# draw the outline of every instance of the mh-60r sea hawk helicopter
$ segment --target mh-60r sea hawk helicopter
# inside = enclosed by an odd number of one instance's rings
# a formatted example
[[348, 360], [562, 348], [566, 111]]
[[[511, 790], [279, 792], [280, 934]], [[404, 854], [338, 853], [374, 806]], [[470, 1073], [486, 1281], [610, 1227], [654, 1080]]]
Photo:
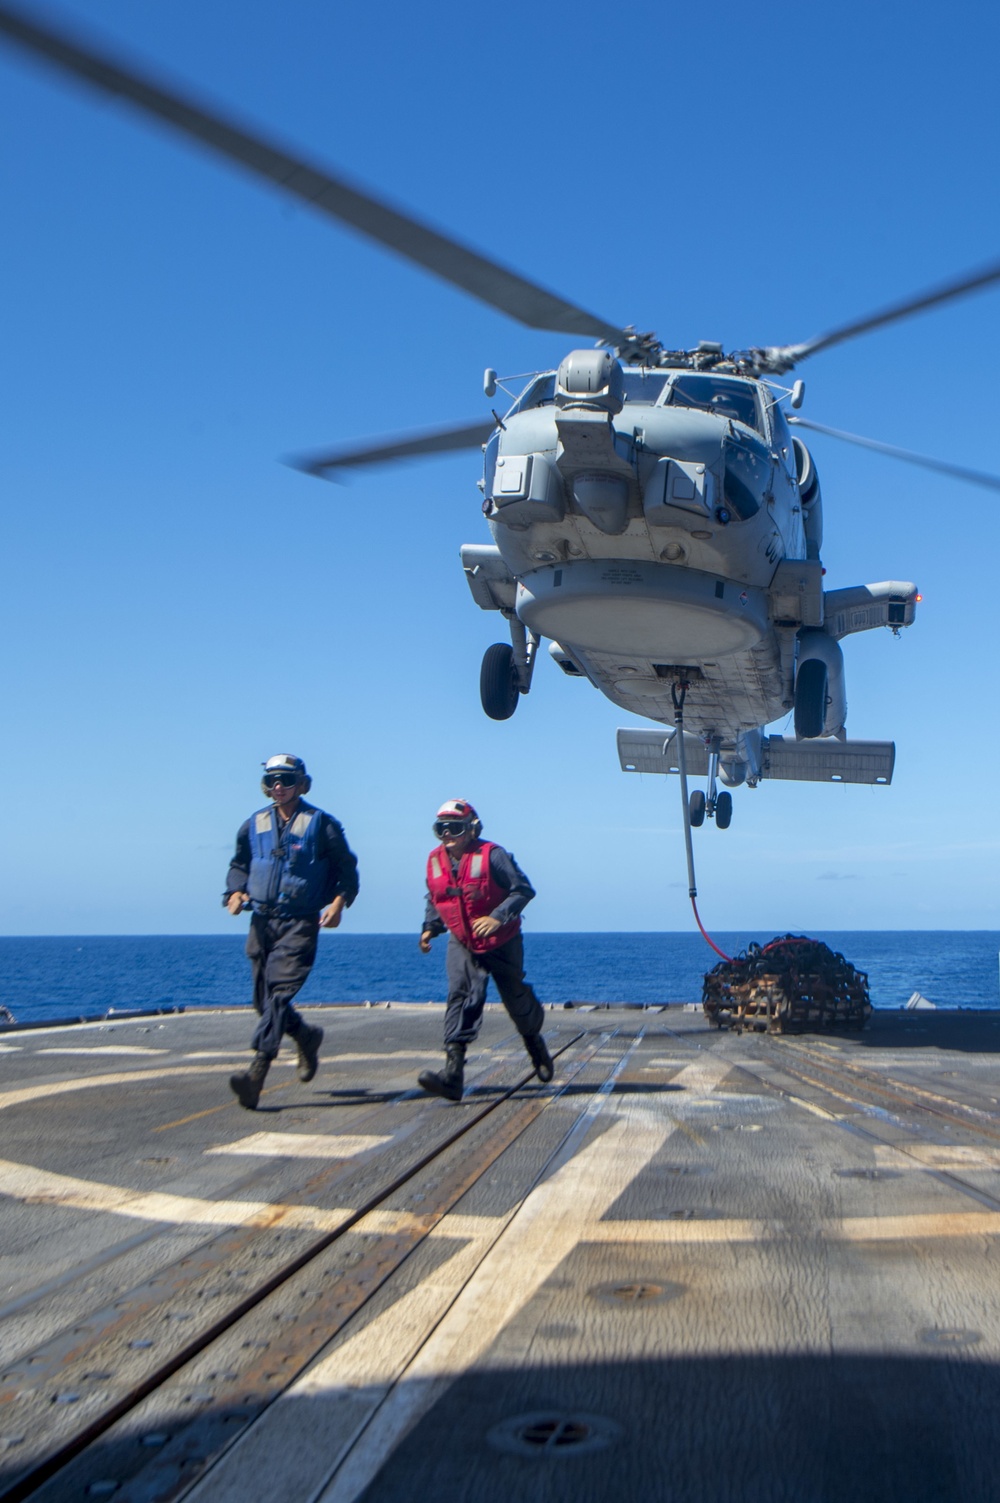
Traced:
[[[691, 823], [712, 814], [721, 828], [732, 819], [732, 795], [716, 786], [756, 785], [763, 777], [888, 784], [895, 759], [893, 743], [847, 741], [842, 639], [857, 631], [911, 625], [919, 596], [913, 583], [898, 581], [823, 590], [821, 489], [811, 454], [788, 424], [812, 428], [995, 490], [1000, 479], [839, 432], [783, 412], [781, 401], [800, 407], [804, 385], [787, 390], [771, 382], [822, 349], [1000, 280], [999, 263], [799, 345], [730, 352], [707, 341], [690, 351], [667, 350], [654, 338], [603, 320], [195, 102], [7, 4], [0, 3], [0, 35], [129, 103], [529, 326], [598, 340], [598, 348], [572, 351], [556, 370], [537, 374], [501, 418], [296, 460], [310, 474], [481, 445], [484, 450], [483, 507], [495, 544], [465, 544], [461, 557], [475, 602], [506, 617], [512, 639], [487, 650], [480, 679], [483, 707], [495, 719], [508, 718], [529, 688], [541, 640], [566, 674], [588, 679], [617, 705], [652, 720], [680, 726], [682, 707], [690, 730], [670, 739], [660, 729], [619, 731], [619, 754], [625, 770], [673, 771], [681, 742], [691, 771], [707, 776], [707, 791], [691, 795]], [[796, 740], [765, 734], [765, 727], [793, 709]], [[486, 397], [497, 390], [496, 372], [486, 371]]]
[[[916, 585], [897, 581], [823, 591], [821, 488], [811, 454], [789, 427], [779, 397], [799, 407], [805, 387], [798, 381], [789, 393], [761, 379], [793, 364], [793, 351], [750, 350], [726, 356], [720, 345], [703, 342], [695, 351], [666, 351], [650, 337], [569, 354], [558, 369], [534, 378], [485, 440], [484, 507], [496, 544], [463, 546], [461, 556], [474, 600], [508, 618], [512, 642], [488, 648], [481, 672], [482, 707], [494, 719], [506, 719], [529, 688], [541, 639], [565, 673], [588, 679], [617, 705], [673, 725], [686, 699], [687, 764], [709, 781], [690, 798], [692, 824], [712, 814], [723, 829], [732, 819], [731, 787], [769, 777], [888, 784], [895, 754], [891, 743], [847, 741], [842, 637], [881, 625], [897, 632], [914, 621]], [[678, 769], [677, 750], [661, 731], [619, 731], [619, 753], [624, 769], [665, 772]], [[386, 455], [386, 450], [354, 450], [303, 462], [315, 474]], [[764, 735], [764, 727], [793, 709], [796, 741]], [[497, 374], [489, 370], [484, 381], [487, 397], [496, 394]]]

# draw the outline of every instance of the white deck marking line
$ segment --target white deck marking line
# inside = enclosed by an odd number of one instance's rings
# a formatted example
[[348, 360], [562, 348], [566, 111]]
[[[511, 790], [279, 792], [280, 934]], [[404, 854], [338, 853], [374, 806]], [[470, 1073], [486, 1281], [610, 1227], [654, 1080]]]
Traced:
[[[425, 1340], [428, 1331], [441, 1320], [486, 1253], [518, 1211], [516, 1205], [501, 1217], [446, 1216], [428, 1235], [466, 1239], [427, 1277], [315, 1366], [277, 1400], [200, 1481], [188, 1495], [189, 1503], [227, 1503], [253, 1496], [255, 1481], [269, 1470], [276, 1434], [283, 1444], [288, 1414], [287, 1405], [299, 1398], [331, 1402], [342, 1394], [364, 1395], [365, 1403], [357, 1428], [333, 1454], [321, 1417], [305, 1437], [295, 1428], [296, 1447], [311, 1447], [315, 1454], [303, 1457], [298, 1450], [298, 1476], [322, 1477], [321, 1490], [331, 1472], [348, 1453], [371, 1416]], [[366, 1234], [380, 1229], [374, 1219], [385, 1213], [375, 1213], [360, 1220], [356, 1230]]]
[[[821, 1237], [830, 1242], [845, 1243], [951, 1239], [1000, 1235], [1000, 1212], [961, 1212], [957, 1213], [913, 1213], [906, 1215], [875, 1217], [851, 1217], [818, 1223], [816, 1229]], [[789, 1239], [790, 1233], [770, 1223], [736, 1219], [696, 1221], [640, 1220], [623, 1222], [605, 1221], [589, 1228], [580, 1241], [703, 1245], [723, 1243], [783, 1242]]]
[[218, 1073], [226, 1070], [229, 1066], [213, 1065], [192, 1068], [163, 1066], [148, 1070], [137, 1070], [90, 1076], [77, 1076], [66, 1080], [45, 1082], [0, 1092], [0, 1110], [32, 1101], [79, 1090], [151, 1080], [157, 1080], [180, 1075], [187, 1077], [197, 1073]]
[[359, 1053], [338, 1053], [330, 1043], [329, 1052], [323, 1052], [322, 1058], [325, 1065], [332, 1066], [342, 1063], [376, 1063], [388, 1060], [422, 1061], [437, 1057], [441, 1051], [432, 1047], [421, 1050], [397, 1050], [381, 1052]]
[[160, 1055], [172, 1052], [169, 1049], [125, 1044], [118, 1045], [110, 1044], [90, 1046], [62, 1046], [41, 1048], [35, 1051], [38, 1055], [95, 1056], [120, 1055]]
[[[45, 1204], [178, 1225], [195, 1224], [228, 1226], [277, 1225], [320, 1231], [333, 1230], [356, 1213], [352, 1207], [321, 1208], [275, 1202], [210, 1199], [159, 1192], [144, 1192], [63, 1175], [0, 1159], [0, 1194], [30, 1204]], [[696, 1245], [787, 1240], [788, 1233], [770, 1223], [736, 1219], [673, 1222], [669, 1220], [604, 1221], [597, 1219], [575, 1232], [575, 1240], [587, 1242], [648, 1242], [657, 1244]], [[832, 1242], [883, 1242], [916, 1239], [933, 1240], [1000, 1236], [1000, 1212], [962, 1212], [850, 1218], [817, 1224], [819, 1234]], [[434, 1239], [490, 1239], [506, 1223], [504, 1218], [450, 1214], [429, 1233]], [[388, 1234], [425, 1224], [422, 1216], [402, 1211], [376, 1210], [366, 1216], [360, 1230]]]
[[[649, 1163], [675, 1129], [675, 1121], [630, 1098], [598, 1091], [582, 1116], [592, 1121], [600, 1114], [617, 1118], [611, 1126], [564, 1161], [524, 1199], [503, 1235], [488, 1252], [413, 1358], [395, 1379], [356, 1442], [309, 1503], [354, 1503], [406, 1435], [462, 1372], [470, 1369], [561, 1263]], [[674, 1083], [695, 1091], [712, 1091], [729, 1073], [731, 1065], [708, 1058], [695, 1061], [680, 1072]], [[340, 1389], [337, 1351], [326, 1366], [326, 1393]], [[313, 1396], [319, 1391], [320, 1363], [310, 1374]], [[440, 1225], [440, 1235], [447, 1235], [448, 1217]]]
[[204, 1150], [205, 1155], [233, 1155], [327, 1159], [341, 1159], [357, 1156], [391, 1141], [391, 1135], [309, 1134], [266, 1132], [256, 1133], [232, 1143], [218, 1145]]
[[169, 1051], [187, 1060], [210, 1059], [224, 1059], [230, 1061], [238, 1061], [247, 1057], [251, 1052], [244, 1046], [238, 1046], [228, 1050], [215, 1050], [189, 1051], [173, 1050]]
[[0, 1194], [32, 1204], [44, 1203], [79, 1210], [109, 1213], [146, 1221], [180, 1224], [233, 1226], [278, 1225], [324, 1231], [336, 1228], [355, 1213], [352, 1208], [324, 1208], [257, 1201], [229, 1201], [177, 1195], [166, 1192], [143, 1192], [99, 1182], [83, 1180], [0, 1159]]
[[877, 1166], [919, 1172], [924, 1168], [933, 1169], [995, 1170], [1000, 1167], [1000, 1148], [916, 1143], [907, 1147], [905, 1153], [891, 1145], [875, 1145], [875, 1162]]

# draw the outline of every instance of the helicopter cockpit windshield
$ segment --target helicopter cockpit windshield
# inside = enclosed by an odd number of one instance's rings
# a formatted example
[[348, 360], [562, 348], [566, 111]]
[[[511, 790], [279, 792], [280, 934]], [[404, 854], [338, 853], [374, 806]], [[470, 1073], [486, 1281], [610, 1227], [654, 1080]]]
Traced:
[[668, 379], [665, 373], [639, 367], [641, 368], [623, 369], [625, 403], [657, 404]]
[[709, 411], [745, 424], [759, 432], [763, 431], [755, 393], [748, 383], [716, 376], [684, 374], [674, 378], [666, 400], [673, 405], [683, 405]]

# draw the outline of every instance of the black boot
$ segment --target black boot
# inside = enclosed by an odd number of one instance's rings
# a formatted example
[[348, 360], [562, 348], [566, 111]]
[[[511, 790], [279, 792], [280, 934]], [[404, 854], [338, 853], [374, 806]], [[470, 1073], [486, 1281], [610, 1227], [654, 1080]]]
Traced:
[[294, 1038], [298, 1053], [297, 1075], [300, 1081], [307, 1083], [313, 1079], [317, 1072], [319, 1048], [324, 1037], [324, 1030], [318, 1026], [313, 1026], [303, 1023], [299, 1033]]
[[463, 1041], [445, 1045], [446, 1061], [444, 1070], [440, 1072], [424, 1071], [418, 1077], [418, 1084], [428, 1094], [440, 1096], [453, 1101], [458, 1101], [462, 1098], [466, 1045]]
[[241, 1106], [249, 1110], [255, 1110], [258, 1104], [264, 1081], [269, 1069], [271, 1061], [269, 1057], [257, 1052], [247, 1072], [231, 1075], [229, 1083]]
[[554, 1071], [554, 1063], [541, 1032], [533, 1035], [524, 1036], [523, 1042], [534, 1066], [537, 1077], [542, 1083], [548, 1083], [553, 1079]]

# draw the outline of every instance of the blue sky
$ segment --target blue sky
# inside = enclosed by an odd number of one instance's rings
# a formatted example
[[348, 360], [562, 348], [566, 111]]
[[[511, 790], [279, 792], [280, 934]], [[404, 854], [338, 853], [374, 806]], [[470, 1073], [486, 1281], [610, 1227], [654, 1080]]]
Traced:
[[[234, 932], [217, 902], [234, 830], [255, 806], [260, 760], [279, 749], [301, 753], [315, 775], [314, 799], [340, 816], [362, 863], [362, 894], [347, 920], [354, 932], [416, 929], [432, 812], [445, 796], [472, 798], [491, 836], [513, 849], [540, 890], [530, 918], [536, 930], [689, 928], [677, 782], [620, 773], [613, 732], [630, 718], [545, 660], [513, 721], [495, 725], [478, 708], [478, 661], [501, 623], [472, 604], [457, 559], [462, 541], [484, 541], [475, 453], [368, 473], [336, 488], [280, 465], [281, 456], [359, 437], [487, 416], [480, 374], [552, 368], [573, 341], [526, 330], [116, 106], [0, 49], [2, 490], [5, 506], [5, 750], [13, 771], [1, 885], [4, 933]], [[311, 0], [66, 2], [55, 15], [610, 319], [655, 328], [671, 346], [718, 338], [729, 347], [800, 340], [1000, 255], [996, 7], [985, 4], [626, 5], [334, 7]], [[912, 577], [925, 596], [916, 626], [900, 640], [875, 632], [846, 643], [850, 734], [897, 741], [897, 774], [891, 789], [767, 785], [738, 793], [732, 829], [696, 835], [701, 912], [710, 929], [1000, 928], [992, 755], [998, 739], [995, 573], [1000, 541], [996, 496], [817, 437], [812, 445], [823, 478], [828, 586]], [[996, 343], [1000, 289], [833, 350], [804, 365], [806, 417], [998, 472]]]

